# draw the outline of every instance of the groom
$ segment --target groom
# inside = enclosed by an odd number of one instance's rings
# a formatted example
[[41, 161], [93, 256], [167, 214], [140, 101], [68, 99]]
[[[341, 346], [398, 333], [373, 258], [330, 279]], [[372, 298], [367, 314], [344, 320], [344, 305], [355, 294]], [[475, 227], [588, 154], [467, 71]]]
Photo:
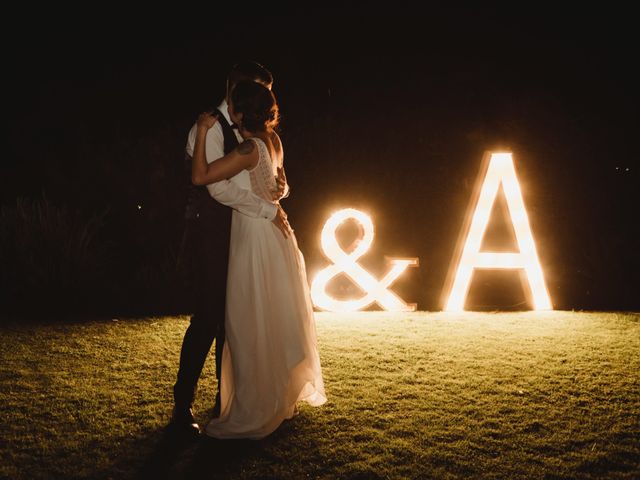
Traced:
[[[227, 179], [207, 186], [195, 186], [189, 183], [185, 220], [185, 226], [179, 258], [179, 266], [184, 273], [193, 313], [182, 343], [179, 368], [174, 389], [174, 408], [170, 425], [181, 434], [199, 435], [200, 429], [194, 418], [192, 407], [197, 388], [197, 383], [209, 351], [215, 339], [215, 356], [218, 385], [214, 415], [220, 415], [220, 377], [224, 338], [225, 302], [231, 216], [231, 207], [248, 216], [271, 220], [287, 237], [290, 231], [286, 215], [282, 208], [259, 197]], [[236, 127], [232, 125], [227, 109], [229, 96], [236, 83], [243, 80], [257, 81], [270, 89], [273, 83], [272, 74], [260, 64], [252, 61], [245, 61], [234, 65], [227, 77], [226, 97], [217, 108], [218, 123], [206, 134], [206, 156], [208, 162], [214, 161], [233, 150], [242, 140]], [[197, 128], [195, 124], [189, 133], [186, 148], [186, 160], [189, 182], [191, 178], [191, 158], [193, 153]], [[278, 172], [278, 191], [274, 193], [274, 200], [278, 200], [288, 193], [284, 172]]]

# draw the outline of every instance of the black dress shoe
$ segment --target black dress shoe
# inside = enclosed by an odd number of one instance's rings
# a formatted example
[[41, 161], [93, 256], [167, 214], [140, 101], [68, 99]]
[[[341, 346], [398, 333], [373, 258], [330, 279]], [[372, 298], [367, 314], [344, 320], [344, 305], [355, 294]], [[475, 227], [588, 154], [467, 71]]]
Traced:
[[196, 438], [200, 436], [201, 432], [200, 427], [194, 418], [192, 410], [190, 408], [185, 410], [174, 408], [171, 421], [169, 425], [170, 429], [177, 434], [188, 438], [191, 437]]

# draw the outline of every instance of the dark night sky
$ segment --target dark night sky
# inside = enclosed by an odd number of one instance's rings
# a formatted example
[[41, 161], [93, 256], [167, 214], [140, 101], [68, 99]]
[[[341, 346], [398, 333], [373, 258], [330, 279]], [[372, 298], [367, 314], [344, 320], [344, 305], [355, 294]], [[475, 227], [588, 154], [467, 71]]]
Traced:
[[[82, 21], [73, 21], [61, 11], [41, 12], [39, 19], [14, 18], [22, 33], [5, 39], [5, 114], [9, 121], [9, 142], [2, 163], [2, 204], [11, 204], [18, 195], [36, 195], [43, 191], [56, 201], [95, 210], [109, 204], [116, 213], [142, 202], [152, 206], [160, 188], [171, 188], [171, 179], [151, 185], [157, 162], [181, 161], [180, 150], [196, 114], [221, 97], [225, 73], [237, 59], [255, 58], [272, 70], [283, 116], [282, 133], [292, 196], [285, 202], [311, 270], [323, 264], [315, 240], [325, 216], [336, 206], [356, 206], [376, 212], [376, 254], [420, 256], [422, 266], [397, 285], [422, 308], [434, 308], [484, 150], [507, 147], [513, 151], [543, 263], [554, 266], [545, 271], [552, 293], [566, 307], [581, 306], [580, 299], [601, 282], [625, 282], [638, 288], [638, 254], [629, 252], [637, 243], [638, 118], [637, 29], [628, 10], [534, 8], [429, 8], [423, 14], [412, 10], [372, 11], [369, 6], [297, 8], [239, 11], [234, 9], [218, 15], [161, 11], [147, 17], [123, 11], [77, 12]], [[609, 255], [626, 266], [614, 281], [602, 267], [590, 267], [589, 275], [600, 279], [571, 290], [580, 269], [598, 255]], [[610, 247], [598, 246], [603, 232], [615, 232], [606, 238]], [[135, 179], [140, 194], [119, 177]], [[371, 269], [384, 268], [371, 260]], [[170, 166], [161, 174], [172, 177]]]

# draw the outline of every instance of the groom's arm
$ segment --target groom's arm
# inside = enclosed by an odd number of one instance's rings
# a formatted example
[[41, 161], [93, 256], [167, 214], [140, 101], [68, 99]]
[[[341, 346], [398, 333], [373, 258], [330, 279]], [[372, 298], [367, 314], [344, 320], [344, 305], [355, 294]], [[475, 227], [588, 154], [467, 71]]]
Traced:
[[258, 197], [251, 191], [240, 187], [236, 184], [228, 180], [225, 180], [207, 185], [208, 191], [213, 198], [220, 203], [237, 210], [241, 213], [251, 217], [272, 220], [275, 218], [277, 211], [277, 206]]
[[[252, 191], [242, 188], [235, 183], [228, 180], [224, 180], [211, 184], [207, 185], [208, 192], [215, 200], [222, 204], [230, 207], [245, 215], [255, 218], [261, 218], [272, 220], [276, 217], [277, 211], [276, 205], [267, 201], [256, 195]], [[224, 156], [224, 138], [220, 125], [216, 124], [207, 133], [205, 149], [207, 161], [210, 163]], [[195, 142], [196, 124], [190, 132], [187, 147], [187, 153], [193, 156], [193, 149]]]

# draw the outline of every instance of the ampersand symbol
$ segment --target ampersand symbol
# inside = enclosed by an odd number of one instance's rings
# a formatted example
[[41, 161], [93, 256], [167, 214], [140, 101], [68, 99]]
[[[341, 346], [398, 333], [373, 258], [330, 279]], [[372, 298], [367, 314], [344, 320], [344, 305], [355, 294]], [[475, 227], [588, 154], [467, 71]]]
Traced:
[[[373, 241], [374, 230], [371, 218], [362, 212], [354, 209], [344, 209], [333, 214], [326, 223], [321, 234], [321, 245], [325, 254], [333, 263], [318, 273], [312, 282], [311, 291], [312, 298], [316, 306], [325, 310], [334, 311], [355, 311], [366, 307], [376, 302], [385, 310], [396, 311], [413, 311], [417, 308], [415, 304], [407, 304], [388, 288], [409, 266], [418, 266], [418, 258], [402, 259], [390, 259], [391, 268], [379, 282], [356, 261], [368, 250]], [[353, 300], [337, 300], [330, 297], [325, 291], [330, 280], [341, 273], [345, 274], [366, 293], [363, 297]], [[336, 231], [341, 224], [350, 219], [356, 220], [362, 229], [363, 235], [359, 240], [355, 249], [349, 253], [345, 252], [338, 243], [336, 236]]]

